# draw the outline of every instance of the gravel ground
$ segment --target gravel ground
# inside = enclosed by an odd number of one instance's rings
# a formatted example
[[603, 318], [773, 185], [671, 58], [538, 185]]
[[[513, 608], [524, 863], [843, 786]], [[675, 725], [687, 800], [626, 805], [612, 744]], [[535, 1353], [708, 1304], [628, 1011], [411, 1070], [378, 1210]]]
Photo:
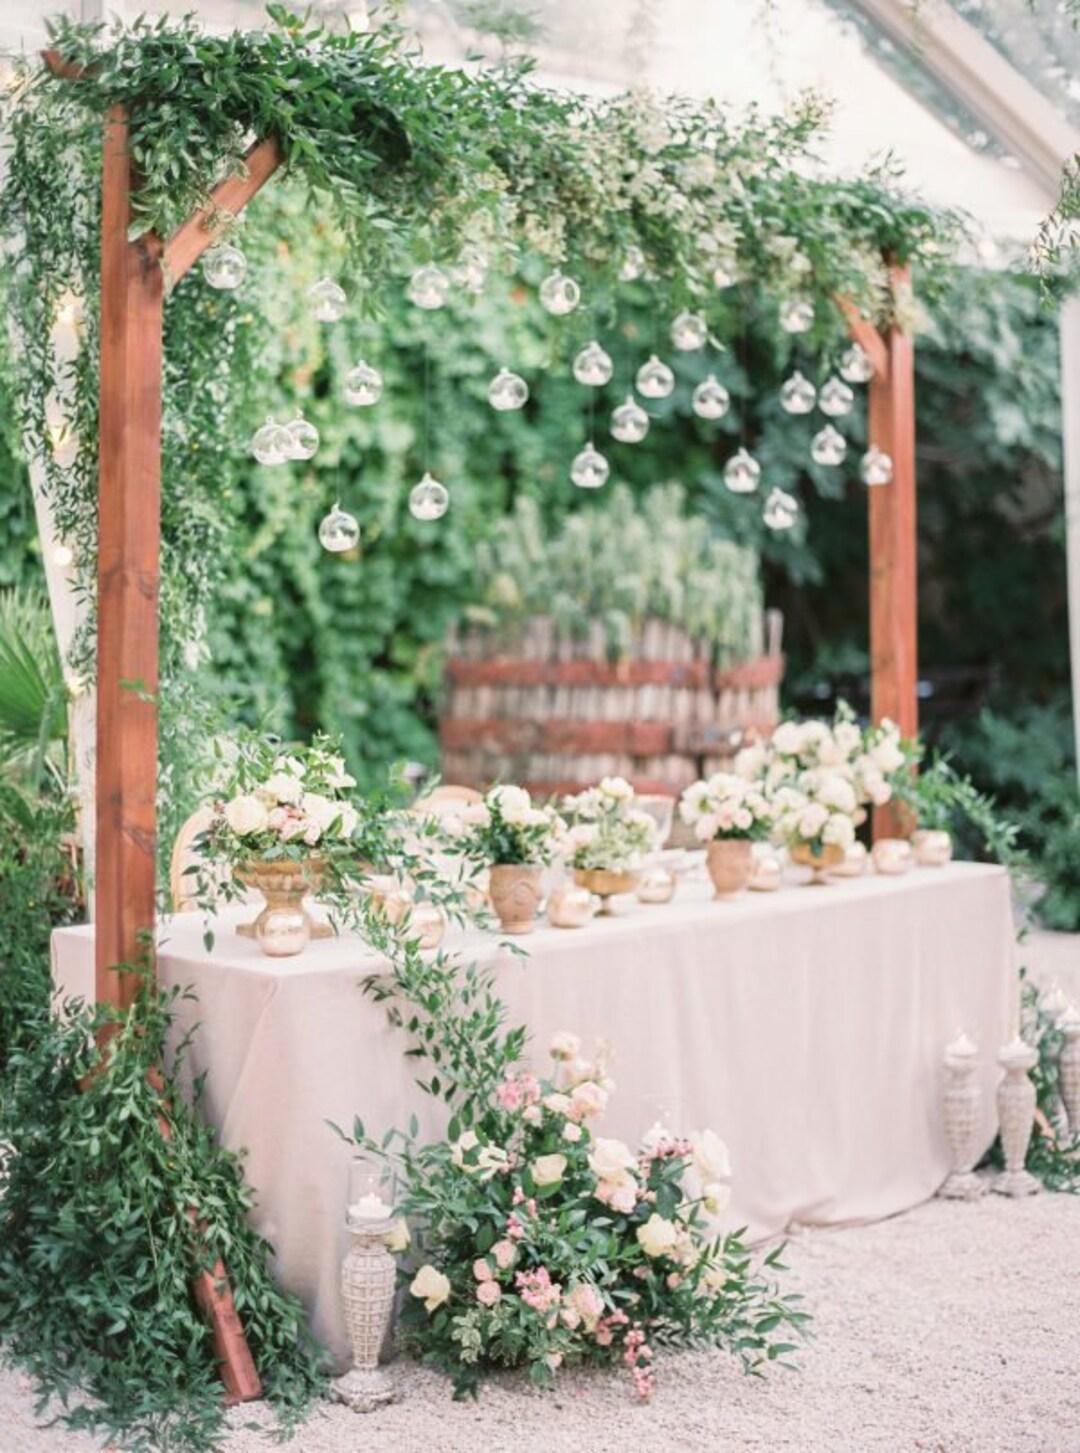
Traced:
[[[536, 1395], [517, 1377], [499, 1378], [475, 1404], [453, 1405], [443, 1380], [414, 1366], [397, 1365], [403, 1401], [366, 1418], [335, 1406], [315, 1414], [286, 1447], [298, 1453], [579, 1453], [622, 1453], [641, 1446], [667, 1453], [733, 1453], [737, 1450], [796, 1450], [807, 1453], [1080, 1453], [1077, 1289], [1080, 1285], [1080, 1198], [1044, 1195], [1016, 1204], [991, 1195], [974, 1205], [933, 1201], [903, 1216], [870, 1226], [798, 1233], [789, 1245], [790, 1285], [804, 1292], [815, 1319], [815, 1338], [801, 1356], [801, 1371], [748, 1380], [728, 1358], [718, 1353], [667, 1355], [658, 1362], [658, 1391], [650, 1406], [635, 1405], [621, 1373], [564, 1374], [554, 1395]], [[61, 1431], [36, 1429], [27, 1380], [0, 1373], [0, 1453], [87, 1453], [98, 1444]], [[271, 1453], [277, 1445], [247, 1424], [270, 1421], [258, 1405], [235, 1411], [227, 1453]]]

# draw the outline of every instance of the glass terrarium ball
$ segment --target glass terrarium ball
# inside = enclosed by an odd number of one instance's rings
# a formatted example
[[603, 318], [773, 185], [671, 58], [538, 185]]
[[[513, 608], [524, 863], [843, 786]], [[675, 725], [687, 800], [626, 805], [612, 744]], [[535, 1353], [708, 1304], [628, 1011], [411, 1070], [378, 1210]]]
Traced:
[[847, 451], [846, 439], [830, 424], [816, 434], [811, 441], [811, 457], [814, 462], [822, 466], [833, 467], [840, 465], [845, 459]]
[[672, 344], [678, 351], [691, 351], [703, 348], [708, 338], [708, 325], [700, 315], [684, 310], [676, 316], [672, 323], [670, 333]]
[[260, 464], [271, 466], [283, 464], [290, 458], [293, 445], [292, 436], [288, 428], [275, 422], [269, 415], [264, 424], [253, 435], [250, 445], [251, 453]]
[[378, 402], [382, 392], [384, 383], [382, 375], [376, 368], [362, 359], [347, 373], [344, 381], [343, 396], [346, 403], [359, 406], [371, 406]]
[[893, 475], [893, 462], [891, 456], [872, 444], [863, 456], [860, 465], [860, 474], [864, 483], [871, 487], [885, 485], [891, 482]]
[[312, 458], [318, 449], [320, 438], [317, 428], [304, 418], [301, 412], [287, 427], [291, 443], [288, 458], [295, 460], [304, 460]]
[[777, 531], [791, 528], [798, 518], [799, 504], [796, 497], [777, 487], [772, 489], [766, 501], [763, 513], [763, 521], [769, 529]]
[[843, 379], [850, 383], [864, 384], [870, 381], [874, 374], [874, 366], [870, 357], [858, 343], [854, 343], [842, 353], [839, 370]]
[[779, 321], [783, 330], [792, 334], [804, 333], [810, 329], [814, 321], [814, 306], [809, 300], [801, 298], [789, 298], [781, 304], [779, 312]]
[[730, 406], [730, 396], [728, 391], [711, 373], [707, 378], [697, 385], [692, 396], [692, 410], [698, 417], [708, 420], [715, 420], [725, 416]]
[[556, 316], [564, 316], [573, 311], [579, 304], [581, 294], [579, 284], [573, 279], [556, 270], [545, 279], [541, 285], [539, 295], [542, 306], [550, 313]]
[[831, 417], [840, 417], [850, 412], [854, 404], [854, 395], [852, 389], [838, 377], [833, 376], [822, 386], [818, 398], [818, 406], [823, 413]]
[[571, 465], [570, 476], [573, 483], [580, 488], [592, 489], [602, 487], [611, 472], [608, 462], [595, 448], [591, 442], [574, 457]]
[[341, 553], [355, 548], [359, 545], [360, 529], [357, 520], [349, 513], [341, 509], [340, 504], [336, 502], [331, 511], [324, 517], [319, 526], [318, 537], [321, 544], [329, 553]]
[[660, 399], [670, 395], [674, 387], [674, 375], [671, 369], [654, 354], [638, 370], [636, 376], [636, 386], [639, 393], [644, 397], [652, 399]]
[[348, 299], [343, 289], [331, 279], [324, 277], [307, 289], [307, 297], [312, 316], [319, 322], [328, 323], [339, 321], [345, 315]]
[[761, 467], [743, 446], [736, 453], [727, 463], [724, 470], [724, 480], [728, 489], [737, 494], [746, 494], [754, 492], [758, 487], [760, 481]]
[[815, 386], [797, 370], [782, 386], [780, 392], [780, 402], [785, 411], [793, 415], [805, 415], [812, 411], [817, 397]]
[[487, 280], [490, 264], [486, 253], [479, 247], [473, 244], [465, 244], [452, 271], [453, 281], [470, 293], [477, 294], [482, 292]]
[[526, 381], [516, 373], [503, 367], [492, 379], [488, 389], [488, 401], [498, 411], [511, 411], [521, 409], [529, 399], [529, 390]]
[[628, 394], [625, 401], [613, 410], [611, 418], [611, 432], [614, 438], [620, 442], [629, 443], [641, 442], [647, 435], [650, 423], [649, 416], [634, 398], [632, 394]]
[[620, 281], [631, 282], [640, 279], [644, 273], [646, 264], [645, 256], [641, 248], [635, 244], [631, 244], [625, 251], [618, 275]]
[[416, 306], [428, 311], [440, 309], [446, 304], [450, 289], [450, 278], [442, 269], [433, 264], [427, 264], [415, 270], [410, 280], [407, 291], [408, 298]]
[[208, 285], [218, 290], [232, 290], [238, 287], [245, 277], [247, 269], [247, 260], [243, 253], [235, 246], [222, 243], [208, 248], [203, 257], [202, 265], [203, 275]]
[[613, 374], [613, 361], [597, 340], [591, 340], [575, 357], [573, 365], [573, 374], [578, 383], [592, 387], [600, 387], [608, 383]]
[[409, 511], [415, 519], [426, 522], [438, 520], [447, 512], [450, 502], [449, 490], [427, 471], [420, 482], [414, 486], [409, 495]]

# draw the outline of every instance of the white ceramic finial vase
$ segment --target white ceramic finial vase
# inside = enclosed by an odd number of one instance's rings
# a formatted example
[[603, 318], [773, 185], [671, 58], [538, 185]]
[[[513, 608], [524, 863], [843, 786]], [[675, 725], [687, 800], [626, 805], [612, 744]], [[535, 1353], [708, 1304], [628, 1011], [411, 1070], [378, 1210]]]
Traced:
[[941, 1197], [968, 1200], [978, 1199], [986, 1190], [985, 1183], [973, 1173], [979, 1152], [978, 1135], [982, 1095], [977, 1076], [977, 1047], [961, 1031], [945, 1051], [946, 1082], [943, 1094], [944, 1127], [951, 1160], [951, 1171], [938, 1193]]
[[1038, 1060], [1038, 1051], [1018, 1037], [999, 1052], [998, 1061], [1006, 1073], [997, 1090], [997, 1105], [1005, 1169], [994, 1182], [994, 1191], [1014, 1197], [1030, 1195], [1041, 1190], [1040, 1182], [1026, 1170], [1025, 1163], [1035, 1118], [1036, 1089], [1028, 1074]]
[[1059, 1089], [1065, 1108], [1070, 1136], [1074, 1139], [1080, 1137], [1080, 1014], [1075, 1007], [1069, 1006], [1059, 1018], [1057, 1026], [1061, 1033], [1064, 1041], [1059, 1060]]

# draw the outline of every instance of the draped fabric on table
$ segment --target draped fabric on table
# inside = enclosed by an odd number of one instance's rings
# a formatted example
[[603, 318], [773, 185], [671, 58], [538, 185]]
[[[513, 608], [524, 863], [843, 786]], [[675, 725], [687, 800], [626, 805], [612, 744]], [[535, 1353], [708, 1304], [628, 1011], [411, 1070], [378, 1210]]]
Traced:
[[[471, 956], [493, 955], [510, 1016], [532, 1030], [534, 1067], [544, 1072], [548, 1037], [562, 1028], [612, 1043], [617, 1087], [601, 1131], [631, 1142], [661, 1114], [683, 1129], [712, 1127], [729, 1143], [735, 1173], [730, 1221], [758, 1240], [797, 1223], [832, 1224], [892, 1215], [932, 1195], [949, 1170], [939, 1108], [943, 1047], [962, 1024], [980, 1047], [984, 1144], [995, 1128], [996, 1051], [1016, 1030], [1018, 1009], [1008, 877], [1000, 868], [960, 864], [898, 878], [868, 878], [714, 903], [703, 884], [686, 884], [673, 905], [649, 908], [621, 899], [619, 915], [574, 932], [540, 928], [522, 962], [475, 933], [459, 941]], [[183, 1009], [183, 1029], [198, 1021], [189, 1070], [208, 1071], [205, 1110], [227, 1147], [247, 1150], [246, 1172], [258, 1196], [257, 1226], [276, 1247], [278, 1275], [306, 1302], [315, 1333], [344, 1365], [348, 1354], [338, 1294], [349, 1151], [326, 1122], [349, 1128], [358, 1114], [372, 1133], [405, 1123], [415, 1109], [425, 1136], [441, 1134], [446, 1114], [413, 1086], [403, 1037], [357, 986], [380, 962], [355, 938], [319, 942], [298, 959], [273, 961], [231, 931], [237, 911], [218, 922], [215, 949], [205, 953], [200, 915], [173, 918], [160, 931], [159, 976], [165, 985], [194, 986], [199, 1002]], [[93, 930], [76, 927], [53, 935], [54, 978], [68, 993], [93, 994]]]

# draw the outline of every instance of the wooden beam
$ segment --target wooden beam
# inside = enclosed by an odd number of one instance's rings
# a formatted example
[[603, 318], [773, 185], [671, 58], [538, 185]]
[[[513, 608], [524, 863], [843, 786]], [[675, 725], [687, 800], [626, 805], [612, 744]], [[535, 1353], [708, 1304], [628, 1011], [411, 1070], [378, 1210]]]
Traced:
[[131, 171], [124, 111], [115, 107], [108, 114], [104, 139], [101, 271], [97, 725], [96, 1000], [127, 1010], [137, 993], [140, 978], [129, 969], [144, 956], [146, 935], [152, 932], [155, 918], [158, 642], [162, 350], [164, 285], [159, 242], [152, 236], [129, 242]]
[[885, 341], [873, 323], [862, 314], [852, 300], [842, 297], [837, 299], [838, 304], [845, 317], [852, 340], [860, 345], [870, 358], [876, 377], [882, 381], [887, 381], [889, 375], [890, 363], [889, 351]]
[[[869, 386], [869, 442], [891, 455], [894, 476], [889, 484], [868, 488], [870, 579], [871, 718], [876, 723], [887, 717], [898, 724], [904, 737], [914, 737], [918, 730], [917, 663], [917, 557], [914, 388], [914, 346], [911, 337], [893, 324], [881, 341], [889, 356], [886, 376], [876, 373]], [[888, 807], [874, 810], [874, 836], [893, 835], [904, 830], [900, 816]], [[894, 289], [910, 286], [907, 269], [891, 269]]]
[[253, 145], [246, 154], [244, 173], [227, 178], [212, 193], [212, 208], [198, 212], [186, 221], [167, 241], [164, 248], [164, 265], [170, 284], [178, 283], [213, 240], [212, 223], [216, 212], [236, 216], [281, 165], [282, 155], [277, 140], [272, 136]]

